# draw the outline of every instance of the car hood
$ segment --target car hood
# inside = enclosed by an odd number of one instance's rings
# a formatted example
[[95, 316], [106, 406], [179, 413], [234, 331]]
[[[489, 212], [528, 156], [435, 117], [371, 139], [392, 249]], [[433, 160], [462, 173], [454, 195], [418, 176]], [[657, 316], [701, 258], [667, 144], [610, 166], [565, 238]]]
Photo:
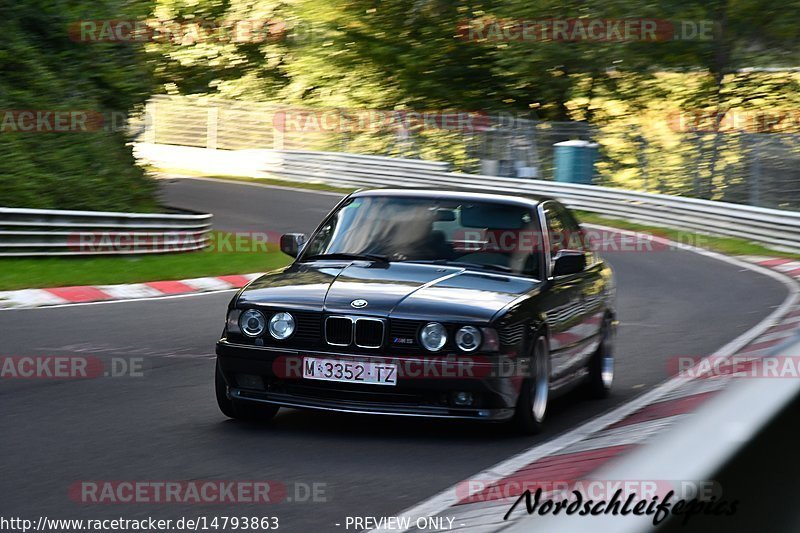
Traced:
[[[438, 319], [451, 321], [488, 322], [497, 313], [520, 296], [534, 289], [540, 283], [535, 280], [514, 276], [469, 270], [459, 267], [405, 263], [335, 262], [334, 261], [294, 264], [281, 271], [262, 276], [246, 287], [239, 296], [238, 305], [262, 305], [279, 308], [400, 318]], [[355, 308], [350, 304], [359, 298], [368, 302], [364, 308]]]

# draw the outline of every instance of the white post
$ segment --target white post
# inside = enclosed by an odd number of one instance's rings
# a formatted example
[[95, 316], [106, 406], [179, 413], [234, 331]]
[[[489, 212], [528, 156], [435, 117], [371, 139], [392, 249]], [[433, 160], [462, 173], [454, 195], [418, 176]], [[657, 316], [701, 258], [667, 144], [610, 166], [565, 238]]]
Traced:
[[150, 100], [146, 103], [145, 110], [144, 139], [146, 143], [150, 143], [152, 144], [156, 142], [156, 101]]
[[206, 144], [208, 149], [217, 149], [217, 136], [218, 114], [218, 108], [214, 106], [208, 107], [207, 122], [207, 139]]
[[[284, 149], [284, 145], [285, 141], [284, 137], [285, 131], [285, 127], [276, 127], [275, 118], [277, 113], [283, 113], [283, 111], [273, 111], [271, 118], [273, 139], [273, 150], [280, 150]], [[284, 121], [285, 125], [285, 117], [282, 117]]]

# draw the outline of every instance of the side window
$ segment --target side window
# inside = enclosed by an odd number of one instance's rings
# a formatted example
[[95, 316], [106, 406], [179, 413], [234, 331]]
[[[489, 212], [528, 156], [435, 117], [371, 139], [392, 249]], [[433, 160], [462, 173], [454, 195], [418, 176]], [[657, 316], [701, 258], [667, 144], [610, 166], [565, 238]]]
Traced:
[[544, 203], [544, 211], [547, 224], [547, 236], [550, 247], [550, 256], [551, 260], [556, 256], [559, 251], [565, 248], [563, 236], [565, 232], [563, 221], [556, 210], [556, 206], [551, 202]]
[[336, 220], [332, 219], [321, 228], [311, 243], [307, 246], [308, 250], [306, 252], [308, 256], [315, 255], [323, 253], [330, 243], [332, 237], [336, 226]]
[[[552, 217], [553, 223], [559, 230], [554, 230], [550, 236], [551, 250], [559, 250], [564, 249], [588, 251], [580, 225], [576, 221], [574, 217], [564, 208], [560, 205], [553, 202], [547, 202], [545, 210], [549, 225]], [[555, 245], [553, 241], [557, 241]]]
[[573, 215], [562, 206], [558, 205], [558, 209], [567, 228], [568, 233], [567, 246], [569, 249], [580, 250], [587, 250], [584, 240], [584, 234], [580, 226]]

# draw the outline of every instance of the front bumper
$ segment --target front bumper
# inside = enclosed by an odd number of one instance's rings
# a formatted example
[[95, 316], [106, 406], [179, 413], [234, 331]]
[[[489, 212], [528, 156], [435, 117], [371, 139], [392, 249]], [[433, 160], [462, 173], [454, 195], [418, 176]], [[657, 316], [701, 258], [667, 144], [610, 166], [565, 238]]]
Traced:
[[[309, 351], [235, 344], [223, 339], [217, 343], [216, 351], [220, 369], [229, 387], [229, 395], [238, 400], [260, 402], [289, 407], [355, 413], [498, 421], [508, 420], [513, 416], [522, 380], [520, 369], [527, 367], [527, 361], [499, 357], [495, 354], [468, 358], [395, 357], [380, 355], [359, 355], [322, 351]], [[356, 360], [398, 364], [397, 384], [393, 386], [312, 380], [303, 378], [299, 371], [303, 356], [343, 360]], [[454, 398], [457, 392], [471, 393], [473, 401], [468, 405], [459, 405]]]

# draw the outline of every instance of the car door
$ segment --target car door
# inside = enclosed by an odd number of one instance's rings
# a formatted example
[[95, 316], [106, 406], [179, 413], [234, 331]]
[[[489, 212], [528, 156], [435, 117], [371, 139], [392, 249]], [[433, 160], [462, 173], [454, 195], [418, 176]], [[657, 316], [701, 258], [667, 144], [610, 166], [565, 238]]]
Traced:
[[553, 207], [561, 221], [566, 233], [565, 244], [569, 249], [585, 251], [586, 267], [579, 277], [582, 311], [582, 318], [579, 325], [571, 330], [579, 344], [571, 364], [572, 368], [579, 368], [584, 366], [596, 348], [599, 341], [599, 334], [605, 310], [604, 297], [605, 280], [602, 274], [603, 265], [597, 254], [593, 253], [589, 245], [585, 240], [583, 231], [572, 213], [558, 202], [553, 202]]
[[551, 365], [551, 383], [554, 388], [559, 387], [559, 381], [568, 378], [577, 368], [585, 347], [586, 338], [585, 331], [586, 310], [583, 304], [585, 285], [585, 272], [554, 277], [552, 276], [554, 263], [560, 252], [569, 248], [570, 240], [574, 237], [570, 234], [571, 222], [557, 203], [553, 201], [546, 201], [541, 206], [545, 229], [545, 238], [549, 245], [546, 269], [550, 286], [545, 302], [546, 321], [550, 335]]

